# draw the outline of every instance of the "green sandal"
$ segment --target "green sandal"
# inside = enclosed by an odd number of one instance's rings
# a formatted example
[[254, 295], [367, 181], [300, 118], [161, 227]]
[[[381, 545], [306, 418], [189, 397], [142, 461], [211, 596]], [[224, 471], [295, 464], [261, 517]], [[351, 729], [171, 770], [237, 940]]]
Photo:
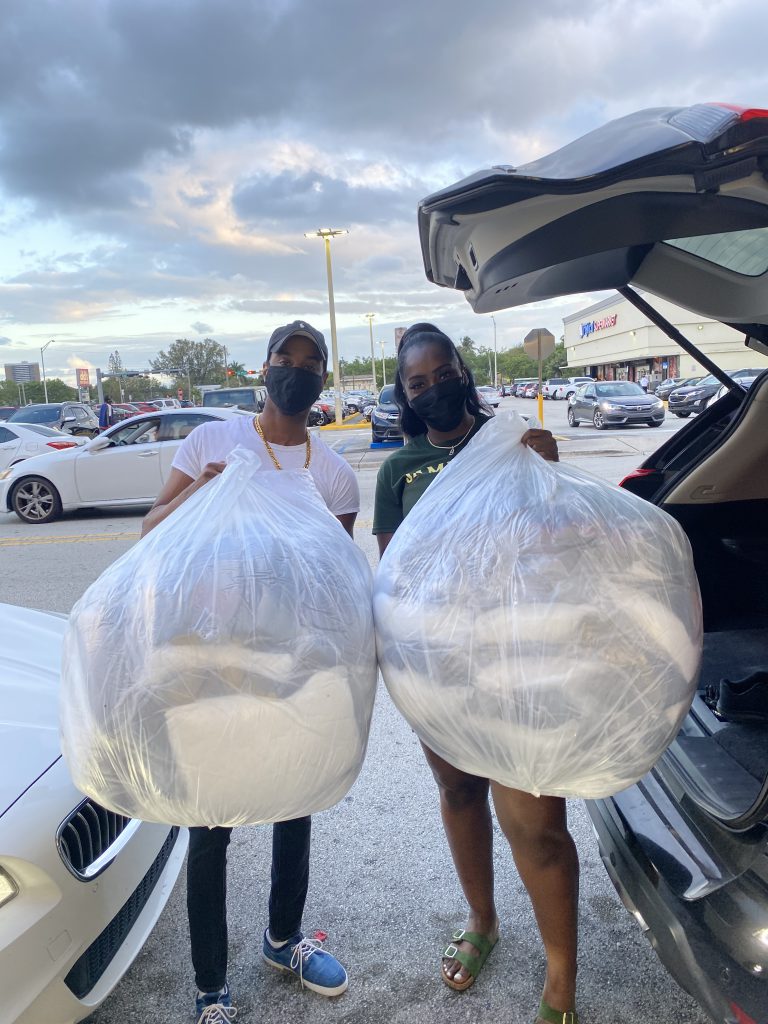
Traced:
[[[469, 973], [469, 977], [461, 982], [457, 982], [447, 976], [443, 967], [441, 971], [442, 979], [446, 985], [457, 991], [463, 991], [467, 989], [474, 983], [490, 953], [498, 941], [498, 936], [494, 941], [483, 935], [461, 929], [452, 934], [452, 941], [443, 952], [443, 959], [448, 958], [458, 961]], [[479, 952], [478, 956], [459, 950], [455, 943], [465, 941], [471, 943]]]
[[575, 1010], [565, 1011], [560, 1011], [552, 1009], [542, 998], [539, 1008], [537, 1018], [535, 1024], [542, 1022], [545, 1024], [579, 1024], [579, 1020], [578, 1015]]

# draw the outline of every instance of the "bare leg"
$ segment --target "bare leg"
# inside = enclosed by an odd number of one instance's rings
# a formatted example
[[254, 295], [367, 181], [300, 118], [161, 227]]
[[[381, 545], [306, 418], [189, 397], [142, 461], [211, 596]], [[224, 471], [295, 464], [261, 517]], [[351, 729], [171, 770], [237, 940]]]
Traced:
[[516, 866], [529, 894], [546, 953], [547, 967], [543, 998], [554, 1010], [566, 1012], [575, 1008], [579, 866], [575, 846], [567, 828], [565, 800], [554, 797], [537, 797], [491, 782], [495, 809], [501, 827], [510, 844]]
[[[492, 826], [488, 796], [489, 780], [467, 774], [453, 767], [422, 745], [429, 764], [439, 788], [442, 819], [457, 874], [469, 908], [467, 929], [495, 939], [498, 934], [498, 924], [493, 893]], [[469, 972], [458, 961], [447, 958], [443, 962], [443, 971], [448, 978], [461, 982], [469, 978]], [[479, 951], [469, 942], [458, 942], [456, 947], [475, 956]]]

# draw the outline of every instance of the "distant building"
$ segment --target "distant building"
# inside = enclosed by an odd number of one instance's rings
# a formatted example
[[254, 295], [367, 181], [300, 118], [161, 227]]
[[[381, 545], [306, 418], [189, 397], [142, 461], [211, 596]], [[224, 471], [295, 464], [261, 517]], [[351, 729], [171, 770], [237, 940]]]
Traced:
[[6, 381], [11, 381], [18, 384], [23, 384], [41, 381], [40, 368], [39, 363], [32, 363], [24, 361], [20, 363], [6, 364], [4, 366]]
[[[684, 351], [622, 296], [613, 294], [599, 302], [564, 318], [564, 338], [567, 356], [566, 370], [577, 369], [599, 379], [618, 379], [638, 381], [646, 374], [652, 383], [670, 377], [704, 376], [708, 371], [696, 359]], [[703, 353], [726, 371], [752, 367], [768, 367], [768, 358], [746, 348], [743, 333], [717, 321], [693, 313], [668, 301], [649, 295], [648, 299], [653, 306]]]

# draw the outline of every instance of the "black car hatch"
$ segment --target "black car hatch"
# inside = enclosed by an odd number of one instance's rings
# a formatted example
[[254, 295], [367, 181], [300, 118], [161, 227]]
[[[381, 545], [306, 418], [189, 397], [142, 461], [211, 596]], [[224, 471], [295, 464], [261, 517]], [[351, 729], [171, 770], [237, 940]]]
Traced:
[[670, 300], [697, 313], [727, 323], [768, 344], [768, 111], [739, 109], [720, 104], [701, 104], [685, 108], [657, 108], [638, 112], [605, 125], [548, 156], [520, 168], [496, 167], [478, 173], [424, 199], [419, 205], [419, 225], [425, 272], [434, 283], [463, 291], [475, 311], [483, 313], [569, 294], [635, 287]]

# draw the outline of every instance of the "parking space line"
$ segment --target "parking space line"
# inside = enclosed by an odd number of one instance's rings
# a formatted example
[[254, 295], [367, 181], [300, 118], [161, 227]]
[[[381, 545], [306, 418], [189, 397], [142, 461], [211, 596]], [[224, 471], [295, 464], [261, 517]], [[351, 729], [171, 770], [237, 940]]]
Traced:
[[23, 546], [29, 546], [77, 543], [110, 540], [137, 540], [141, 535], [137, 533], [109, 533], [97, 534], [65, 535], [50, 537], [24, 538], [12, 538], [0, 540], [0, 548]]

